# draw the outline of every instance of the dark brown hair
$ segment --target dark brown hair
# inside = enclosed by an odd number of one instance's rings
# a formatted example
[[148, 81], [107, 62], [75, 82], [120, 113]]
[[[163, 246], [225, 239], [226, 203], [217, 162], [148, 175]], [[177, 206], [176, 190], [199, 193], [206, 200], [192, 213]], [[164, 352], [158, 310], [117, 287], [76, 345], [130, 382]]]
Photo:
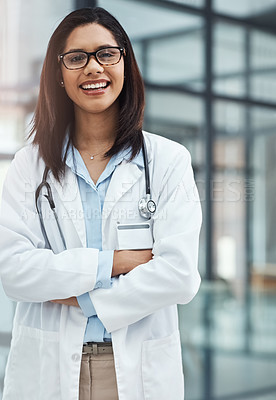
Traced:
[[[59, 180], [65, 169], [65, 162], [67, 150], [63, 155], [63, 148], [68, 128], [74, 126], [74, 112], [73, 103], [59, 83], [61, 79], [60, 66], [58, 62], [58, 55], [64, 51], [67, 38], [76, 27], [87, 24], [96, 23], [108, 29], [113, 35], [119, 46], [125, 48], [124, 64], [125, 78], [123, 89], [119, 96], [120, 107], [116, 139], [112, 148], [105, 155], [111, 156], [126, 148], [132, 148], [130, 160], [134, 158], [140, 150], [142, 145], [142, 128], [144, 108], [144, 86], [129, 38], [125, 31], [117, 20], [103, 8], [97, 7], [95, 8], [85, 8], [74, 11], [65, 17], [56, 29], [50, 39], [42, 70], [40, 82], [40, 91], [31, 129], [30, 136], [34, 135], [33, 143], [38, 145], [40, 155], [46, 164], [52, 171], [55, 178]], [[68, 145], [72, 145], [73, 135], [73, 129], [70, 129], [70, 133]]]

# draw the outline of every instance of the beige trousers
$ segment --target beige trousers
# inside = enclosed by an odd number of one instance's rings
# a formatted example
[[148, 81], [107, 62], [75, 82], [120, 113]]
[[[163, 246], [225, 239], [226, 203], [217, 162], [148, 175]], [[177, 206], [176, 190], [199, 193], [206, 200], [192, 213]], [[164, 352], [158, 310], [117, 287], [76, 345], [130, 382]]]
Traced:
[[118, 395], [113, 354], [100, 354], [96, 355], [88, 354], [82, 354], [80, 377], [79, 396], [79, 400], [118, 400]]

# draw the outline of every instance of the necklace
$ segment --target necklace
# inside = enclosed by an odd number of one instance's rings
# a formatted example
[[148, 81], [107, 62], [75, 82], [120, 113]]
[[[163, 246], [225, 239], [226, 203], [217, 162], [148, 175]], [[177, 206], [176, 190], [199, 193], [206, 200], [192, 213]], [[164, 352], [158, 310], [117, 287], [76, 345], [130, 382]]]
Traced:
[[105, 153], [108, 148], [106, 148], [103, 152], [103, 150], [100, 152], [92, 155], [92, 154], [87, 151], [83, 151], [88, 154], [90, 158], [90, 160], [92, 160], [97, 156], [104, 152]]
[[100, 153], [95, 154], [93, 155], [86, 151], [86, 153], [90, 156], [90, 160], [93, 160], [95, 156], [99, 155]]

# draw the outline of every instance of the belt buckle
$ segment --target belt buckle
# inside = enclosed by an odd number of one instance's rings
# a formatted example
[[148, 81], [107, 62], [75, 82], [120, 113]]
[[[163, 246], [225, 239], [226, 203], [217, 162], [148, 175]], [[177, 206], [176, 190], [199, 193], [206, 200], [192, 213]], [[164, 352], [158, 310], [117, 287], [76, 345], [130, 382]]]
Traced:
[[97, 355], [99, 354], [98, 347], [98, 343], [84, 343], [83, 348], [84, 349], [82, 354], [88, 354]]

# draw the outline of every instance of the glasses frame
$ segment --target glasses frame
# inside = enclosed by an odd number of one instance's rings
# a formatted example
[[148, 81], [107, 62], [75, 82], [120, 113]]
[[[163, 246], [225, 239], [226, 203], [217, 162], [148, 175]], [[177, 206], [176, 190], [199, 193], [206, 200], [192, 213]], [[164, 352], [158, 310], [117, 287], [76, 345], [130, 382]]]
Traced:
[[[99, 64], [104, 66], [106, 67], [115, 65], [119, 63], [122, 57], [122, 55], [126, 55], [125, 49], [121, 47], [115, 46], [108, 46], [110, 47], [105, 47], [98, 50], [94, 52], [87, 52], [83, 50], [77, 51], [71, 51], [58, 55], [58, 59], [60, 63], [61, 60], [63, 64], [66, 69], [71, 70], [78, 70], [84, 68], [88, 65], [91, 56], [94, 56], [96, 60]], [[81, 67], [75, 68], [69, 68], [65, 65], [64, 58], [67, 55], [74, 53], [83, 53], [87, 55], [87, 60], [85, 65]], [[99, 60], [96, 54], [106, 49], [116, 49], [120, 50], [120, 56], [119, 60], [115, 63], [109, 64], [105, 64], [100, 61]]]

